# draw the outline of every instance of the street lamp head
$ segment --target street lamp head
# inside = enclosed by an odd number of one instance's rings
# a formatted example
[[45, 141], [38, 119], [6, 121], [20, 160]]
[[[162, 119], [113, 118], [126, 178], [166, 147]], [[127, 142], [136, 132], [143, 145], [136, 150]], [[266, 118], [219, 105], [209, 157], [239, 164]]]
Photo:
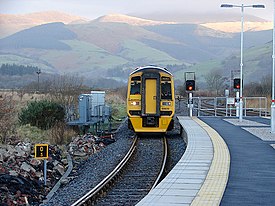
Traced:
[[41, 73], [41, 69], [39, 69], [35, 72], [39, 75]]
[[234, 6], [231, 4], [223, 4], [219, 7], [226, 8], [232, 8]]
[[265, 5], [252, 5], [253, 8], [265, 8]]

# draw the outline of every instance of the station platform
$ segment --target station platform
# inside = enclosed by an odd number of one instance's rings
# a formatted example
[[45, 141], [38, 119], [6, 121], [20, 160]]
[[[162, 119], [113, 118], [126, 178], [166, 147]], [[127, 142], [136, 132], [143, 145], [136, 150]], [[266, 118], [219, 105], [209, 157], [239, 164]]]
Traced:
[[187, 149], [179, 162], [167, 176], [144, 198], [137, 205], [225, 205], [275, 205], [275, 134], [271, 134], [269, 124], [270, 120], [257, 117], [245, 118], [241, 123], [235, 118], [213, 117], [200, 117], [200, 119], [187, 117], [178, 117], [180, 123], [184, 129], [183, 136], [187, 142]]
[[263, 205], [267, 206], [275, 205], [275, 152], [274, 148], [275, 138], [275, 134], [270, 134], [270, 120], [264, 118], [256, 117], [244, 118], [243, 122], [239, 122], [238, 119], [231, 119], [217, 118], [203, 117], [200, 119], [217, 131], [224, 139], [230, 151], [231, 161], [228, 183], [220, 205], [224, 206], [231, 205], [245, 206], [250, 205]]

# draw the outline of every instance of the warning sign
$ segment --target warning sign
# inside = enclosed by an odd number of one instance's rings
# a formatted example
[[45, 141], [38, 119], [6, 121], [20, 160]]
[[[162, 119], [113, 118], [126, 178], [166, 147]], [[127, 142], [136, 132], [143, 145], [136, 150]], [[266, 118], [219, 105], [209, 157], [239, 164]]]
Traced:
[[35, 158], [40, 159], [47, 159], [48, 157], [48, 144], [35, 144]]

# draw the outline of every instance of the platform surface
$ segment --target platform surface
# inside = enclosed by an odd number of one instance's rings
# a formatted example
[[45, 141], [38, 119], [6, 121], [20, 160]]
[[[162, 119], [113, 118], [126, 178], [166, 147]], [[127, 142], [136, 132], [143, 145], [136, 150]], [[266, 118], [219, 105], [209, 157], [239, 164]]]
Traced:
[[223, 206], [260, 206], [270, 206], [275, 205], [275, 151], [271, 143], [274, 143], [274, 139], [270, 137], [267, 141], [263, 138], [264, 134], [259, 133], [257, 136], [249, 132], [254, 130], [265, 131], [269, 130], [269, 124], [270, 120], [256, 117], [244, 118], [244, 120], [250, 120], [249, 124], [242, 123], [235, 125], [227, 121], [228, 119], [217, 117], [200, 117], [200, 119], [216, 130], [225, 141], [229, 149], [231, 157], [230, 172], [227, 186], [220, 205]]
[[213, 130], [196, 118], [184, 117], [178, 117], [178, 118], [186, 133], [188, 144], [185, 152], [182, 158], [167, 176], [158, 184], [156, 188], [149, 192], [147, 196], [140, 201], [137, 205], [203, 205], [208, 206], [219, 205], [227, 182], [229, 170], [229, 152], [221, 137]]

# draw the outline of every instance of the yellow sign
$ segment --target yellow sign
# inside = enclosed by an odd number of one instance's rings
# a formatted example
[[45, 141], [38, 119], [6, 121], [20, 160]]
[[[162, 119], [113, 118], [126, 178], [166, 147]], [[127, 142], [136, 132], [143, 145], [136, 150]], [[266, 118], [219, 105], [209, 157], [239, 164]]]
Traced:
[[47, 159], [48, 157], [48, 144], [35, 144], [35, 158], [40, 159]]

